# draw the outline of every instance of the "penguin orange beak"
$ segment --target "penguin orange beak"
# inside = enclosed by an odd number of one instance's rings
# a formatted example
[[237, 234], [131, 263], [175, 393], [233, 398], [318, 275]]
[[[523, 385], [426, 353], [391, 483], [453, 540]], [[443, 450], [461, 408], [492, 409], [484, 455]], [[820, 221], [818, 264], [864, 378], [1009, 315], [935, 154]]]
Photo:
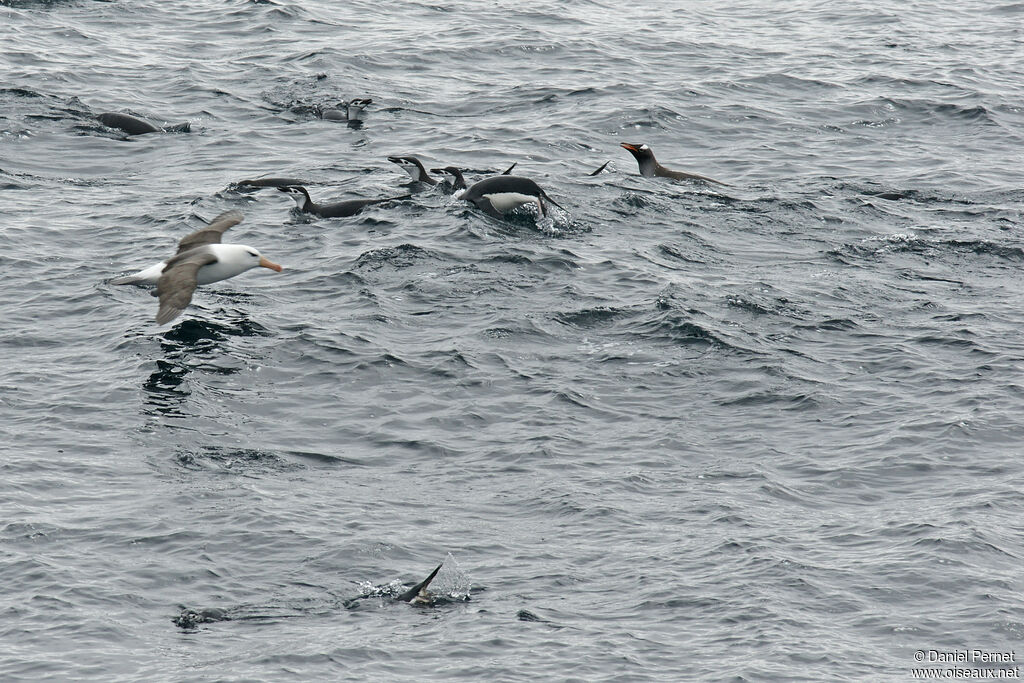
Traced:
[[620, 146], [632, 152], [639, 151], [639, 146], [635, 144], [628, 143], [622, 142], [624, 143], [620, 143]]
[[272, 262], [265, 258], [261, 256], [260, 260], [258, 265], [278, 272], [282, 272], [283, 268], [278, 264]]

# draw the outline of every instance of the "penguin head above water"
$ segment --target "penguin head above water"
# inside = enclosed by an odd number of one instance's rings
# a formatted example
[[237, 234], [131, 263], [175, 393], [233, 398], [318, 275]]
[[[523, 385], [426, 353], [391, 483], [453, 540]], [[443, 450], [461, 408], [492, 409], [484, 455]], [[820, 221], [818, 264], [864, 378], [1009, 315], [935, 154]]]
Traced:
[[387, 160], [400, 166], [410, 175], [412, 182], [422, 182], [435, 185], [437, 181], [430, 177], [422, 163], [417, 157], [411, 156], [388, 156]]
[[356, 98], [342, 104], [346, 110], [349, 120], [355, 120], [359, 118], [364, 108], [373, 102], [373, 100], [369, 98]]
[[297, 208], [301, 211], [303, 211], [312, 203], [307, 190], [301, 186], [290, 185], [292, 186], [282, 186], [277, 188], [279, 191], [287, 193], [295, 201]]
[[457, 167], [453, 166], [446, 166], [448, 167], [436, 168], [431, 168], [429, 172], [440, 175], [448, 175], [452, 177], [451, 182], [455, 190], [464, 190], [467, 186], [461, 170]]
[[630, 152], [637, 161], [641, 175], [646, 176], [654, 175], [655, 169], [657, 162], [652, 150], [647, 144], [641, 143], [626, 143], [624, 142], [619, 145]]

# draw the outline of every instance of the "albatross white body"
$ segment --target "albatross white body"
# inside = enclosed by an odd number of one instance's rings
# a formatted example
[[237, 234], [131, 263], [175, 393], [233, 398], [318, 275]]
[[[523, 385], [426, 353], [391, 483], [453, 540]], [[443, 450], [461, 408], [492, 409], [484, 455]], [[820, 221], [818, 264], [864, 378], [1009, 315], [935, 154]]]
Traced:
[[[249, 246], [234, 244], [211, 244], [200, 248], [208, 251], [216, 257], [217, 261], [199, 268], [196, 275], [196, 285], [209, 284], [233, 277], [260, 265], [261, 256], [257, 250]], [[127, 284], [156, 285], [167, 264], [166, 260], [131, 275], [112, 280], [110, 284]]]

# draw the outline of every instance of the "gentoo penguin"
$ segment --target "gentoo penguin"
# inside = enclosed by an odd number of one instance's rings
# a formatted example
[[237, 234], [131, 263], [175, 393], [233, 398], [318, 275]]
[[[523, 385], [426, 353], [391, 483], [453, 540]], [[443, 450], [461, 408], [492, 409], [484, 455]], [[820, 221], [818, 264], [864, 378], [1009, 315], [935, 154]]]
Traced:
[[543, 199], [560, 208], [532, 179], [511, 175], [498, 175], [479, 181], [460, 194], [458, 198], [472, 203], [490, 215], [500, 218], [506, 213], [522, 205], [529, 204], [537, 204], [541, 215], [546, 215]]
[[620, 143], [620, 146], [629, 151], [636, 159], [638, 163], [640, 174], [645, 177], [664, 177], [679, 180], [699, 180], [724, 185], [725, 183], [700, 175], [679, 171], [670, 170], [658, 163], [652, 151], [648, 145], [644, 144]]
[[427, 172], [421, 161], [417, 158], [413, 156], [387, 156], [388, 161], [399, 165], [409, 173], [412, 182], [421, 182], [430, 185], [436, 185], [438, 181], [431, 177]]
[[130, 135], [138, 135], [155, 132], [190, 132], [190, 122], [159, 128], [146, 121], [126, 114], [110, 112], [100, 114], [95, 118], [108, 127], [120, 129]]
[[156, 322], [162, 325], [176, 318], [188, 305], [197, 286], [208, 284], [233, 277], [255, 267], [263, 267], [279, 272], [283, 270], [281, 266], [266, 259], [254, 248], [237, 244], [221, 244], [222, 235], [226, 230], [242, 221], [243, 215], [238, 211], [229, 211], [219, 215], [208, 225], [186, 236], [179, 242], [177, 253], [169, 259], [129, 276], [112, 279], [109, 284], [155, 284], [159, 305]]
[[367, 206], [392, 201], [411, 198], [409, 194], [398, 196], [376, 199], [366, 199], [350, 200], [324, 205], [318, 204], [312, 201], [305, 187], [298, 185], [277, 187], [279, 191], [289, 194], [295, 202], [297, 209], [301, 212], [313, 214], [323, 218], [344, 217], [355, 215]]

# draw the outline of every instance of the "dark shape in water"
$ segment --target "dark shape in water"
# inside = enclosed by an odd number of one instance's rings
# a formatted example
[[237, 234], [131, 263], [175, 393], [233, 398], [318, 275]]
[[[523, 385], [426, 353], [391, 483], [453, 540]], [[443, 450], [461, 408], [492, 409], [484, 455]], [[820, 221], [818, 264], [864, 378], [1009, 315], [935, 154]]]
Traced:
[[155, 132], [190, 132], [190, 122], [185, 122], [177, 125], [160, 128], [146, 121], [127, 114], [113, 112], [101, 113], [95, 118], [108, 127], [120, 129], [130, 135], [138, 135]]
[[309, 181], [294, 178], [280, 177], [263, 177], [265, 178], [246, 179], [238, 181], [232, 184], [232, 187], [237, 188], [251, 187], [256, 188], [276, 187], [287, 186], [300, 186], [308, 184]]
[[600, 174], [607, 166], [610, 162], [610, 160], [602, 164], [598, 169], [594, 171], [589, 174], [591, 176], [596, 176]]
[[178, 627], [184, 629], [194, 629], [198, 624], [232, 620], [224, 610], [219, 608], [205, 608], [198, 611], [187, 609], [183, 609], [181, 613], [171, 621]]

